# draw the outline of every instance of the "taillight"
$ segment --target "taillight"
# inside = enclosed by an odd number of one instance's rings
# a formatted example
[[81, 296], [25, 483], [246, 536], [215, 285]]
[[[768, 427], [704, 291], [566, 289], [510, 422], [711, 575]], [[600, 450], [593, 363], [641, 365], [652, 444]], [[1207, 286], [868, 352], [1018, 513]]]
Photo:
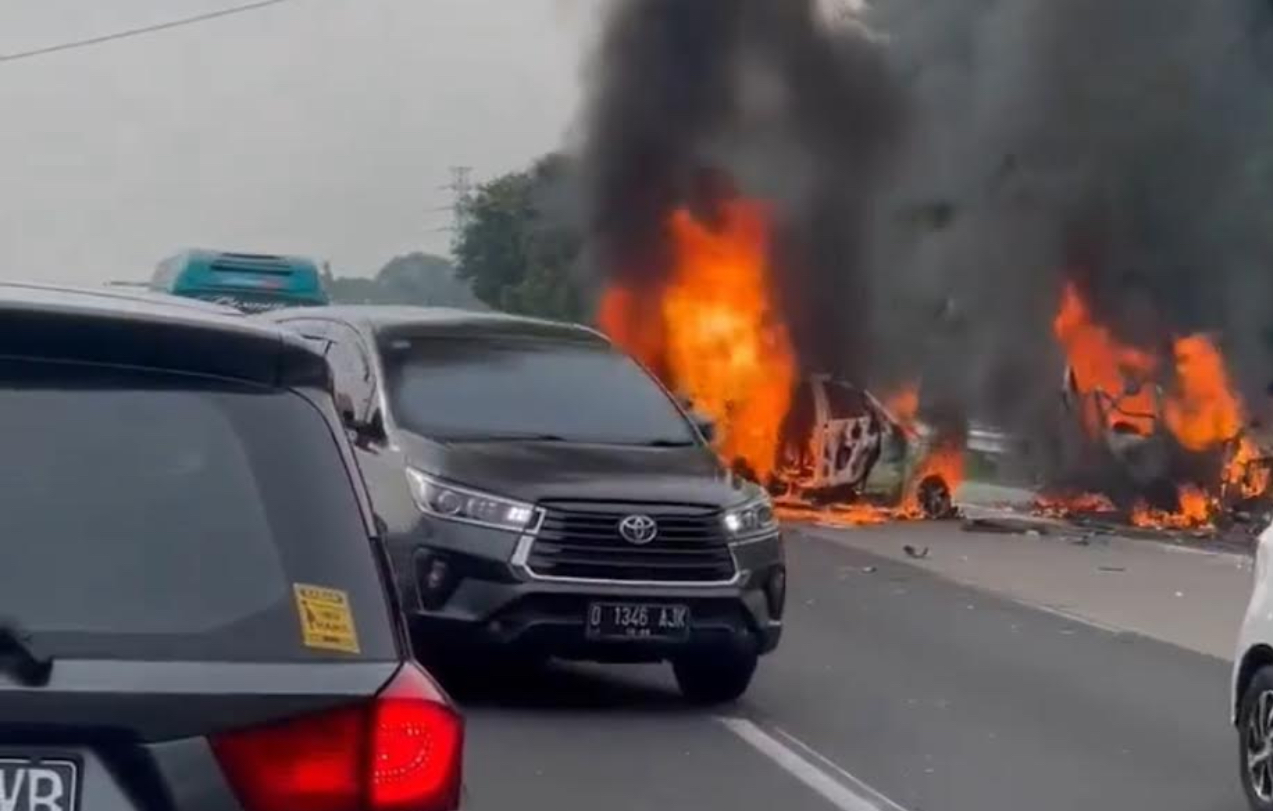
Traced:
[[459, 805], [464, 724], [424, 673], [414, 665], [406, 665], [373, 701], [263, 727], [214, 736], [211, 746], [246, 811], [451, 811]]

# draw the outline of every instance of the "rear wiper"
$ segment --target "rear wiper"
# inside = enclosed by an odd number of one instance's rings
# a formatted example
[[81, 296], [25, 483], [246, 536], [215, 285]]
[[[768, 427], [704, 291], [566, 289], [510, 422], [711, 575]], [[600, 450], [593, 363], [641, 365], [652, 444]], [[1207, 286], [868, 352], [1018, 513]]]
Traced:
[[29, 633], [25, 631], [13, 620], [0, 620], [0, 670], [6, 670], [13, 674], [22, 684], [29, 686], [43, 686], [48, 683], [54, 663], [53, 657], [43, 652]]

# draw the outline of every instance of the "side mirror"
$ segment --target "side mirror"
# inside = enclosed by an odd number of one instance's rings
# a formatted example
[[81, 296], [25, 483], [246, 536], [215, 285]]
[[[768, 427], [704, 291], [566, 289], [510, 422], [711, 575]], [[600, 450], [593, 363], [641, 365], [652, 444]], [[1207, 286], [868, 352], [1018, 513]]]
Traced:
[[338, 414], [343, 424], [348, 428], [353, 429], [357, 429], [355, 409], [352, 400], [348, 394], [339, 392], [334, 394], [334, 399]]
[[704, 438], [709, 444], [715, 441], [717, 437], [717, 427], [715, 421], [710, 417], [699, 412], [691, 412], [691, 417], [695, 426]]
[[354, 432], [359, 441], [379, 441], [386, 437], [383, 415], [378, 407], [374, 408], [366, 419], [360, 419], [357, 414], [351, 398], [346, 393], [335, 393], [334, 398], [338, 413], [345, 428]]

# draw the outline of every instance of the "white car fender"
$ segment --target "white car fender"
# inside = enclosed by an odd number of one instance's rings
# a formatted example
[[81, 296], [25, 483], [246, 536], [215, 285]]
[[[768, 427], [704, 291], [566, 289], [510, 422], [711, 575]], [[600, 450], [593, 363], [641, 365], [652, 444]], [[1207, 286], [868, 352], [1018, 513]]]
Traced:
[[1273, 589], [1270, 583], [1270, 557], [1273, 553], [1273, 523], [1260, 534], [1256, 545], [1253, 588], [1239, 636], [1231, 683], [1231, 699], [1230, 703], [1232, 720], [1236, 721], [1237, 708], [1244, 681], [1249, 674], [1243, 672], [1249, 653], [1260, 646], [1273, 650]]

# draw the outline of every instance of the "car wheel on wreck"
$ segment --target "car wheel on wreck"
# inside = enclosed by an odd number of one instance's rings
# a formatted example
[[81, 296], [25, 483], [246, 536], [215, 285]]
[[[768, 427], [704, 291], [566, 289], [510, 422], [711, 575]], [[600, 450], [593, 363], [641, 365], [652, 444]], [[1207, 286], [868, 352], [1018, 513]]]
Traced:
[[940, 519], [952, 517], [955, 513], [952, 492], [943, 477], [936, 475], [930, 475], [923, 478], [916, 489], [916, 499], [925, 518], [932, 519]]

